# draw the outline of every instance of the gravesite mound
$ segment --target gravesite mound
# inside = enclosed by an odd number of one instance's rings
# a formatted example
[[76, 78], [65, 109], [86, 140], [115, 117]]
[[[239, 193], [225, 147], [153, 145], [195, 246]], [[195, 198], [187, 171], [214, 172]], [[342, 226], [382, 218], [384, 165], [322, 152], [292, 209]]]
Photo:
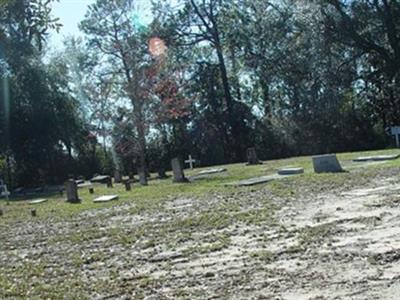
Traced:
[[[341, 164], [347, 172], [331, 173], [330, 164], [326, 173], [316, 173], [312, 157], [293, 158], [266, 162], [252, 166], [236, 164], [185, 170], [189, 178], [197, 176], [211, 176], [207, 179], [187, 182], [180, 162], [175, 161], [175, 180], [184, 178], [183, 184], [160, 179], [149, 181], [148, 186], [134, 185], [131, 190], [125, 190], [125, 183], [116, 183], [111, 190], [103, 183], [93, 183], [93, 194], [86, 188], [78, 189], [75, 181], [71, 180], [66, 183], [67, 196], [56, 194], [46, 199], [11, 198], [8, 205], [5, 201], [0, 201], [0, 298], [57, 298], [61, 294], [68, 299], [80, 297], [97, 299], [194, 299], [217, 298], [246, 299], [380, 299], [388, 299], [400, 289], [398, 259], [400, 248], [400, 186], [399, 182], [400, 160], [387, 160], [380, 164], [352, 161], [365, 153], [344, 153], [334, 158], [334, 165]], [[373, 155], [394, 155], [393, 151], [379, 151]]]

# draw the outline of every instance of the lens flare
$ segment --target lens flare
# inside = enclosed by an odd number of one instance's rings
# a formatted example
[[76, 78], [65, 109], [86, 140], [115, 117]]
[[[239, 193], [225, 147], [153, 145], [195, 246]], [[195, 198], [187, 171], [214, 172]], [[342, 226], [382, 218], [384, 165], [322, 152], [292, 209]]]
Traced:
[[149, 40], [149, 52], [150, 52], [152, 56], [157, 57], [163, 56], [166, 54], [167, 48], [167, 47], [164, 41], [161, 39], [157, 37], [154, 37]]

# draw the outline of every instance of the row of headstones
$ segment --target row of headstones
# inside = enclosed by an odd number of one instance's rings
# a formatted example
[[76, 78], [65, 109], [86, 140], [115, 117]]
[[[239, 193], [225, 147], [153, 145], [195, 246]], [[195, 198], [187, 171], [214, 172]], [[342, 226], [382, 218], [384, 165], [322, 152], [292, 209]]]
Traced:
[[[67, 201], [71, 203], [80, 203], [81, 201], [78, 194], [78, 186], [76, 181], [70, 178], [65, 184], [65, 188], [67, 196]], [[181, 182], [188, 182], [188, 179], [185, 177], [183, 169], [179, 159], [174, 157], [171, 162], [172, 167], [174, 176], [173, 181], [178, 183]], [[129, 180], [123, 181], [121, 176], [118, 174], [114, 178], [114, 183], [119, 183], [123, 182], [125, 186], [126, 191], [131, 191], [131, 181]], [[147, 185], [147, 179], [144, 173], [139, 173], [139, 176], [141, 185]], [[105, 176], [105, 182], [108, 188], [113, 188], [112, 178], [109, 176]], [[89, 187], [89, 191], [92, 195], [94, 193], [94, 189]]]

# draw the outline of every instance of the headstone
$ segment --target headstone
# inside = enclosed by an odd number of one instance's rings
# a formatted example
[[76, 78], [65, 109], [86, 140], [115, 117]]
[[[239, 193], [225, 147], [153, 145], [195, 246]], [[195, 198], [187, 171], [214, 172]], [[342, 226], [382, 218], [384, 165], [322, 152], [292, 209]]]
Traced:
[[0, 216], [1, 218], [4, 214], [3, 210], [0, 208]]
[[72, 179], [71, 179], [67, 181], [65, 185], [67, 196], [67, 201], [71, 203], [77, 203], [81, 202], [81, 201], [78, 196], [78, 191], [76, 182]]
[[138, 171], [139, 175], [139, 179], [140, 185], [145, 186], [147, 186], [148, 185], [146, 173], [144, 170], [140, 170]]
[[94, 194], [94, 188], [90, 187], [92, 188], [89, 188], [89, 192], [90, 194]]
[[329, 154], [325, 155], [321, 155], [315, 156], [312, 157], [314, 169], [315, 173], [330, 173], [343, 172], [343, 170], [335, 154]]
[[396, 142], [396, 147], [399, 148], [400, 148], [400, 137], [399, 139], [400, 131], [400, 126], [393, 126], [395, 127], [391, 127], [391, 134], [395, 136]]
[[44, 203], [48, 201], [47, 199], [34, 199], [36, 200], [32, 200], [28, 202], [29, 204], [34, 205]]
[[158, 179], [166, 179], [168, 176], [166, 174], [165, 168], [160, 167], [158, 170]]
[[115, 170], [114, 173], [114, 182], [117, 183], [121, 183], [122, 181], [122, 175], [120, 171], [121, 170]]
[[124, 182], [126, 192], [127, 191], [131, 191], [131, 182], [128, 180]]
[[37, 216], [37, 212], [36, 209], [31, 209], [31, 215], [32, 217], [36, 217]]
[[302, 174], [304, 173], [304, 169], [299, 167], [300, 168], [292, 167], [285, 167], [287, 168], [282, 168], [278, 170], [278, 174], [281, 175], [291, 175]]
[[261, 163], [258, 158], [255, 148], [248, 148], [247, 151], [247, 155], [248, 165], [254, 165], [261, 164]]
[[185, 163], [189, 164], [191, 170], [192, 169], [194, 168], [194, 163], [196, 162], [195, 158], [194, 160], [190, 154], [187, 160], [185, 160]]
[[185, 177], [183, 169], [179, 159], [178, 158], [174, 158], [171, 162], [173, 173], [173, 182], [178, 183], [183, 183], [188, 182], [188, 179]]
[[100, 203], [109, 202], [114, 200], [118, 200], [118, 195], [104, 195], [106, 196], [102, 196], [97, 198], [92, 201], [96, 203]]
[[107, 186], [107, 188], [113, 188], [112, 178], [108, 176], [106, 184]]

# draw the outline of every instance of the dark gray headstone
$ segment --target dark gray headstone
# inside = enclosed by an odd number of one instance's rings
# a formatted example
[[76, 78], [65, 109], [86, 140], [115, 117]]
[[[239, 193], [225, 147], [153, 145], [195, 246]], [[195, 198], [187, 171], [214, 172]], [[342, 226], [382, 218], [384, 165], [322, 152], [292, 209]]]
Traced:
[[131, 182], [128, 180], [124, 182], [126, 192], [127, 191], [131, 191]]
[[121, 183], [122, 181], [122, 175], [120, 171], [121, 170], [115, 170], [114, 173], [114, 182], [117, 183]]
[[188, 182], [188, 180], [185, 176], [184, 173], [183, 168], [179, 159], [178, 158], [174, 158], [173, 160], [172, 158], [171, 164], [173, 172], [173, 182], [177, 183]]
[[248, 148], [247, 151], [247, 155], [248, 165], [255, 165], [260, 164], [260, 162], [257, 155], [256, 150], [255, 148]]
[[71, 203], [79, 203], [80, 201], [78, 194], [78, 189], [75, 180], [71, 179], [65, 183], [65, 187], [67, 196], [67, 201]]
[[313, 162], [314, 170], [317, 173], [332, 173], [343, 172], [343, 170], [335, 154], [326, 154], [328, 155], [323, 155], [313, 156], [312, 158]]
[[159, 168], [158, 171], [158, 178], [161, 179], [166, 179], [167, 177], [166, 172], [164, 168]]
[[109, 176], [106, 183], [107, 187], [108, 188], [113, 188], [112, 178], [110, 177]]

